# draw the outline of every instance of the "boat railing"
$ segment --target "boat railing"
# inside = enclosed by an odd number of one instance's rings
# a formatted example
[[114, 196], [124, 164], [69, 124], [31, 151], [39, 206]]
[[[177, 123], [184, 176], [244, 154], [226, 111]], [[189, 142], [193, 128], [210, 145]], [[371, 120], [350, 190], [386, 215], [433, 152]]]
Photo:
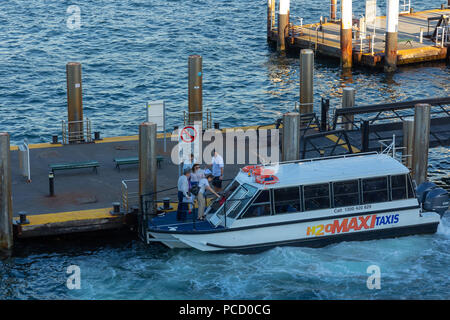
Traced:
[[376, 151], [372, 151], [370, 152], [358, 153], [346, 154], [330, 156], [319, 157], [313, 158], [296, 160], [286, 161], [277, 162], [271, 163], [261, 164], [261, 166], [268, 167], [284, 164], [308, 163], [317, 161], [334, 159], [345, 158], [351, 158], [365, 156], [369, 155], [373, 155], [380, 154]]

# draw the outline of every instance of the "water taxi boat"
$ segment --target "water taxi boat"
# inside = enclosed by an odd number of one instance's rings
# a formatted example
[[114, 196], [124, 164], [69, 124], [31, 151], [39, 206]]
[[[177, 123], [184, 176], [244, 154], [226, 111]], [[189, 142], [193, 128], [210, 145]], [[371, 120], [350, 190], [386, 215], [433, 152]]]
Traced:
[[396, 159], [385, 153], [367, 153], [296, 161], [260, 166], [250, 166], [243, 168], [225, 190], [222, 198], [213, 202], [206, 211], [207, 217], [206, 221], [176, 221], [174, 212], [155, 217], [149, 221], [146, 237], [148, 243], [158, 241], [171, 248], [193, 248], [203, 251], [237, 251], [261, 249], [284, 245], [318, 247], [342, 241], [379, 239], [419, 234], [435, 233], [441, 217], [448, 208], [449, 197], [447, 192], [429, 183], [419, 187], [417, 197], [410, 175], [409, 169]]

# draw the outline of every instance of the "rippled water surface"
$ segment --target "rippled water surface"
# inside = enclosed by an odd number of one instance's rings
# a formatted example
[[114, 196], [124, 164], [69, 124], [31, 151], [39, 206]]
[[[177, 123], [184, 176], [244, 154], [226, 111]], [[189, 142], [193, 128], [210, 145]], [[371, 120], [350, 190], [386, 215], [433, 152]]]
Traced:
[[[81, 8], [81, 29], [71, 30], [66, 26], [68, 2], [44, 0], [11, 0], [0, 3], [0, 131], [10, 131], [12, 143], [19, 143], [26, 137], [33, 143], [49, 141], [52, 134], [59, 133], [61, 120], [66, 117], [66, 92], [65, 65], [69, 60], [83, 63], [83, 98], [85, 115], [92, 120], [94, 129], [106, 136], [137, 134], [137, 123], [144, 119], [143, 109], [147, 100], [165, 99], [169, 110], [169, 127], [179, 124], [182, 110], [187, 109], [187, 56], [200, 53], [203, 57], [204, 84], [203, 91], [204, 106], [212, 109], [214, 120], [225, 126], [270, 123], [299, 99], [297, 56], [281, 57], [266, 46], [266, 1], [208, 0], [199, 1], [175, 0], [74, 1]], [[450, 237], [450, 219], [446, 217], [437, 234], [378, 241], [339, 244], [320, 249], [278, 248], [254, 255], [222, 254], [207, 254], [191, 251], [171, 251], [159, 246], [146, 247], [139, 241], [127, 238], [68, 242], [54, 241], [40, 245], [21, 245], [11, 258], [0, 261], [0, 298], [134, 299], [247, 298], [299, 299], [424, 298], [449, 299]], [[352, 85], [357, 89], [357, 105], [450, 95], [450, 67], [444, 63], [401, 68], [392, 78], [373, 70], [355, 69], [351, 75], [342, 75], [338, 61], [317, 58], [315, 72], [315, 100], [329, 96], [333, 105], [338, 104], [343, 86]], [[305, 23], [316, 22], [319, 16], [328, 14], [328, 0], [292, 0], [291, 5], [292, 20], [302, 16]], [[449, 185], [450, 152], [448, 148], [436, 148], [429, 152], [432, 178]], [[67, 266], [80, 265], [82, 273], [82, 290], [69, 291], [65, 286]], [[367, 266], [377, 264], [382, 270], [382, 289], [371, 291], [366, 288]], [[442, 0], [412, 1], [416, 10], [439, 7]], [[355, 17], [362, 13], [363, 1], [354, 1]], [[384, 11], [385, 1], [379, 1], [381, 15]]]

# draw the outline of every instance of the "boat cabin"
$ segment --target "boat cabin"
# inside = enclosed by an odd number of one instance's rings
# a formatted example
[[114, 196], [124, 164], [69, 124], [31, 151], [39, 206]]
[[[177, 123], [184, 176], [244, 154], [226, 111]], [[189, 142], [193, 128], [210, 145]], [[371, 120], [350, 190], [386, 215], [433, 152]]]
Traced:
[[276, 222], [283, 220], [333, 216], [339, 213], [375, 211], [374, 210], [418, 205], [409, 173], [409, 169], [392, 157], [385, 154], [371, 153], [337, 157], [306, 160], [269, 165], [262, 167], [247, 167], [241, 171], [225, 190], [223, 199], [214, 201], [207, 211], [208, 219], [213, 225], [231, 228], [254, 224]]

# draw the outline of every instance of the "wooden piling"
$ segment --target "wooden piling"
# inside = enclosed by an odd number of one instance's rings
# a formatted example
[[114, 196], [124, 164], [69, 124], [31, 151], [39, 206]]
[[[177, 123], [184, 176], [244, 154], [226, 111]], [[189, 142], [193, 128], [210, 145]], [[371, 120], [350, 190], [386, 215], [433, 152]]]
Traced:
[[336, 21], [337, 17], [337, 0], [331, 0], [330, 9], [330, 20], [332, 21]]
[[12, 220], [13, 216], [12, 209], [12, 192], [10, 156], [10, 139], [8, 133], [0, 132], [0, 250], [10, 250], [13, 246], [13, 237]]
[[385, 63], [384, 68], [385, 72], [392, 72], [396, 70], [397, 64], [398, 33], [399, 4], [399, 0], [388, 0], [387, 3], [386, 29], [385, 54]]
[[341, 16], [342, 14], [341, 21], [340, 37], [341, 51], [341, 63], [343, 68], [347, 69], [352, 67], [352, 53], [353, 49], [352, 40], [352, 0], [341, 0]]
[[297, 112], [290, 112], [283, 115], [283, 119], [282, 156], [282, 161], [291, 161], [298, 160], [300, 155], [300, 114]]
[[[157, 126], [156, 123], [146, 122], [139, 125], [139, 195], [145, 195], [146, 201], [151, 200], [156, 201], [157, 181], [156, 141]], [[154, 201], [153, 204], [152, 209], [156, 203]]]
[[285, 40], [288, 31], [287, 28], [289, 24], [289, 14], [290, 0], [280, 0], [279, 4], [278, 25], [278, 40], [277, 47], [278, 51], [283, 52], [286, 48], [285, 44]]
[[300, 113], [302, 114], [313, 113], [314, 93], [314, 54], [313, 50], [309, 49], [303, 49], [300, 53]]
[[428, 104], [419, 104], [415, 106], [414, 126], [413, 151], [413, 157], [412, 161], [413, 173], [414, 181], [415, 179], [417, 185], [419, 185], [427, 180], [428, 158], [429, 145], [430, 129], [430, 112], [431, 106]]
[[[67, 90], [68, 122], [69, 120], [68, 129], [69, 143], [76, 142], [80, 142], [84, 140], [83, 127], [83, 116], [82, 93], [82, 82], [81, 63], [75, 62], [69, 62], [66, 66]], [[77, 123], [69, 123], [75, 121]]]
[[202, 121], [203, 117], [202, 112], [202, 58], [200, 55], [190, 55], [188, 59], [188, 102], [189, 124], [192, 124], [197, 121]]
[[273, 29], [275, 21], [275, 1], [277, 0], [268, 0], [267, 9], [267, 41], [270, 42], [271, 38], [272, 29]]
[[403, 135], [403, 148], [402, 152], [405, 166], [411, 169], [412, 169], [412, 165], [414, 134], [414, 120], [412, 119], [408, 119], [403, 121], [402, 129]]

